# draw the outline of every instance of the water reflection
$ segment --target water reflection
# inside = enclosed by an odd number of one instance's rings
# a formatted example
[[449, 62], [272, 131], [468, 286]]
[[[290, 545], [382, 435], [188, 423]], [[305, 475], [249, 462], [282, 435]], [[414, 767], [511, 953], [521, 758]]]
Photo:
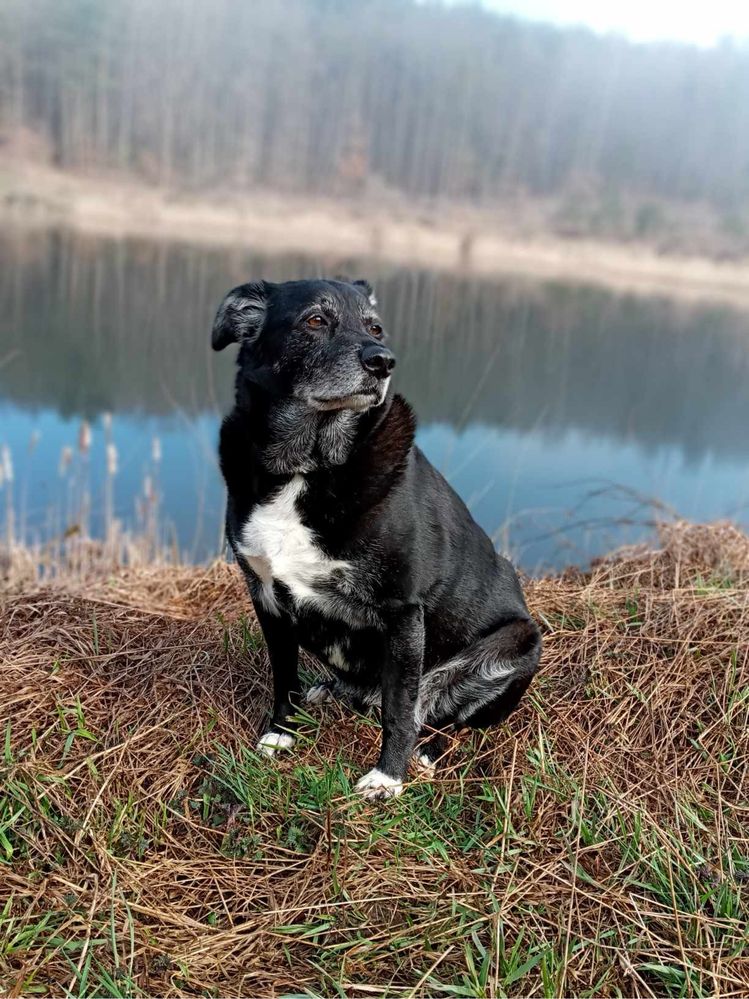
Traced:
[[[231, 402], [232, 357], [211, 353], [207, 333], [217, 301], [228, 287], [248, 277], [274, 279], [343, 272], [373, 278], [399, 359], [399, 386], [418, 410], [421, 443], [470, 503], [484, 526], [518, 549], [526, 565], [579, 559], [625, 537], [635, 536], [645, 515], [639, 495], [657, 495], [690, 516], [708, 517], [740, 511], [749, 498], [746, 460], [749, 452], [749, 316], [726, 307], [695, 306], [564, 285], [513, 280], [491, 281], [389, 268], [370, 262], [291, 257], [266, 258], [244, 250], [214, 250], [187, 245], [91, 239], [56, 233], [5, 235], [0, 241], [0, 437], [18, 446], [43, 413], [48, 438], [57, 439], [65, 420], [113, 412], [132, 452], [149, 448], [155, 420], [179, 459], [165, 447], [164, 503], [184, 544], [190, 546], [198, 513], [210, 524], [220, 521], [221, 493], [211, 461], [217, 415]], [[185, 502], [197, 468], [203, 484], [199, 502]], [[123, 504], [129, 503], [123, 474], [117, 488]], [[192, 550], [204, 556], [211, 546], [205, 539]], [[600, 491], [602, 484], [624, 486], [625, 492]], [[215, 529], [199, 531], [215, 546]]]

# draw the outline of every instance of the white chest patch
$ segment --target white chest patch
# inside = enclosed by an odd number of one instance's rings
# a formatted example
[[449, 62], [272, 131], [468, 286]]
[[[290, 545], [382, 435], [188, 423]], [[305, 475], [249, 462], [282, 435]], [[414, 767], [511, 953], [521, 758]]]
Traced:
[[262, 583], [262, 600], [267, 609], [278, 615], [279, 611], [273, 587], [276, 581], [284, 583], [297, 603], [312, 602], [324, 611], [325, 594], [316, 589], [320, 584], [328, 581], [335, 572], [349, 568], [349, 562], [329, 558], [316, 543], [314, 533], [301, 522], [296, 502], [307, 487], [304, 476], [296, 475], [270, 501], [255, 508], [241, 531], [239, 549]]

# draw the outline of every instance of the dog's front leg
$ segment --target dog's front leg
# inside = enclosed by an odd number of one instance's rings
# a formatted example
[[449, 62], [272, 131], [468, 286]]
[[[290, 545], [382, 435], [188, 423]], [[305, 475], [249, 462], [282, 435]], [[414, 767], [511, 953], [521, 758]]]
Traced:
[[388, 632], [382, 672], [382, 748], [377, 766], [358, 781], [357, 790], [367, 798], [385, 798], [400, 794], [417, 737], [415, 714], [424, 655], [424, 620], [422, 607], [410, 607], [388, 620]]
[[294, 623], [285, 615], [278, 616], [269, 613], [258, 600], [255, 604], [256, 612], [268, 650], [273, 676], [274, 702], [270, 726], [257, 742], [257, 749], [271, 757], [280, 749], [290, 749], [294, 743], [293, 724], [290, 719], [299, 701], [298, 657], [299, 646]]

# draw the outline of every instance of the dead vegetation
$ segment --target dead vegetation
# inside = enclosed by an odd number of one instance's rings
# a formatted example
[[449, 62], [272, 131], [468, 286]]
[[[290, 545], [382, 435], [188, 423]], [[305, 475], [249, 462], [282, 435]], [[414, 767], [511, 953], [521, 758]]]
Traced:
[[694, 527], [682, 524], [667, 528], [660, 551], [630, 550], [601, 562], [588, 572], [529, 582], [530, 603], [547, 631], [544, 666], [532, 694], [506, 727], [456, 741], [435, 783], [416, 778], [402, 799], [374, 808], [353, 798], [350, 784], [374, 759], [378, 732], [372, 719], [349, 715], [336, 705], [307, 718], [299, 751], [271, 765], [249, 750], [269, 704], [265, 657], [240, 581], [230, 565], [199, 569], [136, 569], [7, 594], [0, 599], [0, 991], [8, 994], [210, 996], [340, 995], [469, 996], [533, 995], [742, 996], [749, 994], [747, 782], [749, 691], [749, 538], [730, 526]]

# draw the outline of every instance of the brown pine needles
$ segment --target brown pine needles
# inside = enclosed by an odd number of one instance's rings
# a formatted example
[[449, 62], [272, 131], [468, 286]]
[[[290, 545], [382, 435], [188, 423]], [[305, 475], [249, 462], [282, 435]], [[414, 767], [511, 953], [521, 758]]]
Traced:
[[268, 681], [263, 647], [235, 569], [136, 569], [39, 588], [27, 580], [20, 594], [8, 583], [0, 606], [0, 993], [85, 996], [537, 996], [744, 996], [749, 994], [749, 856], [747, 767], [749, 706], [749, 538], [728, 525], [665, 529], [659, 551], [628, 550], [582, 572], [529, 582], [530, 601], [547, 634], [543, 670], [525, 704], [502, 730], [457, 738], [433, 784], [417, 776], [402, 799], [375, 808], [352, 797], [351, 781], [373, 762], [377, 725], [334, 706], [305, 717], [298, 752], [273, 764], [257, 758], [250, 748], [268, 705]]

